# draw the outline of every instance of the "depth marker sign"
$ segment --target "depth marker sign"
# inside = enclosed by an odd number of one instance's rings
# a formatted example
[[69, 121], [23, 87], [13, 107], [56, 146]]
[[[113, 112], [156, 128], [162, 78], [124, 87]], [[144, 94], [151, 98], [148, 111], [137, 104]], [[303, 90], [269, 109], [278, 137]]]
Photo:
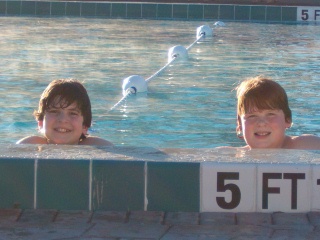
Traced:
[[273, 212], [277, 211], [286, 212], [307, 212], [313, 209], [320, 209], [320, 191], [320, 167], [303, 164], [263, 164], [229, 163], [203, 162], [200, 168], [201, 202], [200, 207], [202, 212]]
[[320, 7], [298, 7], [297, 10], [297, 21], [320, 21]]

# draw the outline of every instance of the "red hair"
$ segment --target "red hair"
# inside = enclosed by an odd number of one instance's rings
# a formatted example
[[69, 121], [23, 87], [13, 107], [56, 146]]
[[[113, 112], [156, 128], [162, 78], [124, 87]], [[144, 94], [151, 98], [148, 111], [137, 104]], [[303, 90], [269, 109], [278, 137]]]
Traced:
[[282, 110], [284, 113], [286, 122], [292, 122], [292, 115], [291, 111], [289, 107], [287, 94], [280, 84], [270, 79], [259, 76], [257, 77], [251, 78], [244, 81], [236, 88], [237, 92], [237, 97], [238, 101], [237, 108], [238, 120], [240, 116], [245, 114], [255, 109], [259, 110], [274, 109]]

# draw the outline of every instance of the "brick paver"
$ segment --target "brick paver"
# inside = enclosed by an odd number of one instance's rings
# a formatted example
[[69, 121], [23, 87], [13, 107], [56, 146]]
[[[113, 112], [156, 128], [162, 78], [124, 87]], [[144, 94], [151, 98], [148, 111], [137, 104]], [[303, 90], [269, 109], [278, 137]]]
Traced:
[[320, 229], [320, 212], [298, 213], [224, 213], [210, 212], [206, 213], [186, 212], [164, 212], [158, 211], [154, 212], [136, 211], [131, 212], [101, 211], [94, 212], [86, 211], [31, 210], [4, 209], [0, 211], [0, 240], [5, 239], [77, 239], [159, 239], [163, 240], [184, 239], [223, 239], [308, 239], [319, 239]]

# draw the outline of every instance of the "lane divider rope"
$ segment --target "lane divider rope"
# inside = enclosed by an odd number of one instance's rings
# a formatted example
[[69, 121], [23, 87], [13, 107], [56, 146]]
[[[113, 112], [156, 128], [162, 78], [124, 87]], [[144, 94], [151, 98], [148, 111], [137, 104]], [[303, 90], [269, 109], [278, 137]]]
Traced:
[[[192, 43], [186, 48], [180, 45], [175, 46], [169, 49], [168, 54], [168, 62], [160, 69], [155, 73], [145, 80], [144, 78], [138, 75], [133, 75], [128, 77], [123, 80], [122, 88], [122, 92], [123, 96], [109, 111], [111, 111], [115, 109], [119, 106], [131, 95], [135, 94], [139, 92], [148, 92], [148, 83], [156, 77], [160, 75], [163, 71], [175, 61], [179, 58], [184, 59], [188, 58], [188, 51], [197, 43], [202, 40], [206, 37], [213, 37], [213, 29], [207, 25], [203, 25], [199, 27], [198, 26], [196, 36], [196, 40]], [[223, 22], [218, 21], [213, 25], [218, 26], [224, 26]]]

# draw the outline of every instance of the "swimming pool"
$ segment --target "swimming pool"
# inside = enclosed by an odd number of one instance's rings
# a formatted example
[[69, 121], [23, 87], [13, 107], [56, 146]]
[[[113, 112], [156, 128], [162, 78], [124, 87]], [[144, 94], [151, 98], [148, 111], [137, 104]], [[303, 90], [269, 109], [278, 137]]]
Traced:
[[[266, 75], [280, 82], [287, 91], [293, 113], [293, 126], [287, 133], [291, 135], [306, 133], [318, 134], [318, 127], [320, 123], [319, 76], [320, 31], [317, 24], [278, 24], [227, 22], [225, 27], [214, 28], [214, 22], [192, 21], [141, 20], [78, 18], [67, 18], [1, 17], [1, 45], [0, 60], [2, 68], [0, 75], [1, 120], [2, 136], [0, 143], [13, 143], [22, 137], [35, 133], [37, 126], [31, 114], [37, 106], [40, 94], [50, 81], [57, 78], [71, 77], [84, 81], [92, 101], [94, 122], [91, 130], [92, 134], [108, 139], [118, 146], [144, 146], [162, 148], [209, 148], [224, 145], [242, 146], [243, 142], [237, 139], [235, 134], [236, 114], [235, 109], [236, 101], [233, 89], [240, 80], [260, 74]], [[124, 78], [136, 74], [147, 78], [167, 63], [167, 50], [176, 45], [187, 46], [195, 40], [196, 28], [206, 23], [214, 29], [214, 36], [194, 46], [189, 52], [189, 59], [185, 61], [177, 61], [159, 76], [150, 82], [148, 93], [129, 97], [124, 105], [111, 112], [108, 111], [122, 96], [121, 84]]]

